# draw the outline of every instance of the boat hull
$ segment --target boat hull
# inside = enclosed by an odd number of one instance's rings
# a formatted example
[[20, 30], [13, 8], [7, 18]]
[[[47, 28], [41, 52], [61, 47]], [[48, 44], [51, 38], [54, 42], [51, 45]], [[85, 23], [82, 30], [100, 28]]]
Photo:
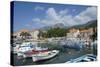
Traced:
[[[32, 57], [33, 62], [35, 62], [45, 60], [50, 59], [56, 56], [59, 52], [58, 50], [53, 50], [47, 53], [49, 54], [45, 56], [42, 56], [36, 55]], [[50, 54], [50, 52], [51, 52], [51, 53]]]

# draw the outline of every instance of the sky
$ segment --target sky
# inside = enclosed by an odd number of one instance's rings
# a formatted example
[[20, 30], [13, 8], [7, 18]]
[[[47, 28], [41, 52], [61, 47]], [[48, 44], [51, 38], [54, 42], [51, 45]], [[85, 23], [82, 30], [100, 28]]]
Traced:
[[18, 31], [22, 29], [29, 29], [29, 30], [42, 28], [42, 27], [46, 26], [50, 26], [60, 23], [64, 24], [66, 26], [71, 26], [80, 24], [84, 24], [91, 20], [93, 20], [97, 19], [97, 7], [95, 6], [79, 5], [65, 4], [61, 4], [45, 3], [41, 3], [31, 2], [27, 2], [15, 1], [14, 4], [14, 11], [13, 18], [14, 22], [13, 20], [14, 31]]

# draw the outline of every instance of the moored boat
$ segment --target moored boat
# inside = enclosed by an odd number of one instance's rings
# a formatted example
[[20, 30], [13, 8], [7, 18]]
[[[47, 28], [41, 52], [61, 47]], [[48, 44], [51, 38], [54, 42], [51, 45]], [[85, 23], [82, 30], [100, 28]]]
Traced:
[[87, 54], [85, 55], [84, 55], [75, 59], [70, 59], [72, 60], [65, 62], [68, 63], [72, 63], [85, 62], [96, 61], [97, 59], [96, 55], [91, 54]]
[[46, 60], [52, 58], [58, 54], [60, 52], [57, 50], [50, 50], [52, 51], [40, 52], [39, 53], [32, 56], [33, 63], [34, 62], [41, 61], [42, 60]]
[[20, 56], [24, 57], [24, 58], [28, 57], [32, 57], [34, 53], [46, 51], [49, 49], [47, 48], [38, 47], [36, 43], [24, 43], [21, 45], [20, 46], [18, 49], [17, 55]]

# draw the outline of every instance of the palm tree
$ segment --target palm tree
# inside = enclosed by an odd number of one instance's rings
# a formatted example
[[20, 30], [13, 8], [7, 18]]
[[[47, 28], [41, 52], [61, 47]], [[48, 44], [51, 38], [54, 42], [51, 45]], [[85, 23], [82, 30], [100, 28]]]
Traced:
[[21, 32], [20, 35], [24, 41], [25, 40], [26, 40], [28, 36], [31, 36], [31, 34], [27, 32]]

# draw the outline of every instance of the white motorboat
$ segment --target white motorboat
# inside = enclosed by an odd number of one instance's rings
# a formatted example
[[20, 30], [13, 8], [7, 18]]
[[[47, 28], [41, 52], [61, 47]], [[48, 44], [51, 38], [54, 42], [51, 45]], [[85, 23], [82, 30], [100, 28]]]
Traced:
[[33, 63], [34, 62], [35, 62], [48, 59], [52, 58], [58, 54], [60, 52], [57, 50], [50, 50], [52, 51], [40, 52], [32, 56]]
[[33, 50], [33, 46], [34, 47], [31, 43], [27, 42], [28, 43], [24, 43], [19, 46], [17, 53], [18, 56], [23, 56], [24, 52]]
[[75, 59], [70, 59], [72, 60], [65, 62], [68, 63], [74, 63], [81, 62], [85, 62], [96, 61], [97, 59], [96, 60], [96, 55], [91, 54], [87, 54], [85, 55], [84, 55]]
[[35, 53], [33, 52], [39, 52], [40, 50], [40, 52], [48, 50], [48, 48], [44, 48], [38, 47], [36, 43], [23, 43], [19, 48], [17, 54], [19, 56], [23, 56], [24, 58], [29, 57], [33, 57], [31, 56]]

